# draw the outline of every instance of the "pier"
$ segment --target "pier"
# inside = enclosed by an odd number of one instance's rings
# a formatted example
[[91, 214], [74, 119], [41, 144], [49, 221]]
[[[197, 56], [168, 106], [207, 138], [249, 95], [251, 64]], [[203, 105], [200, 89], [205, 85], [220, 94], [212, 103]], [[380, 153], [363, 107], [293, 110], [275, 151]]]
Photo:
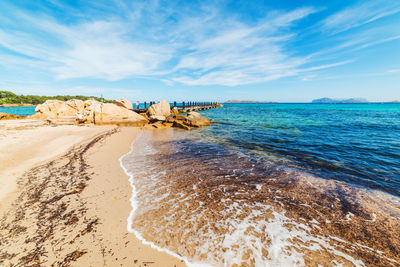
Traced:
[[[217, 102], [197, 102], [193, 101], [183, 102], [178, 102], [174, 101], [174, 102], [170, 104], [171, 109], [175, 107], [177, 108], [179, 112], [193, 111], [204, 110], [220, 107], [220, 104]], [[150, 101], [148, 102], [144, 102], [140, 103], [138, 102], [133, 104], [133, 106], [132, 110], [138, 113], [145, 113], [151, 105], [158, 103], [154, 101]]]

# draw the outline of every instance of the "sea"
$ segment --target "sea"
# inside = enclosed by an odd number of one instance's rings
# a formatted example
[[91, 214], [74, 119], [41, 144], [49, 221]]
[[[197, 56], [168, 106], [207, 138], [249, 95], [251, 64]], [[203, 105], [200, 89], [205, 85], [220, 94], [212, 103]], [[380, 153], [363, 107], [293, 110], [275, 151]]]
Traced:
[[200, 112], [212, 121], [212, 126], [188, 131], [173, 129], [153, 131], [142, 131], [132, 145], [131, 151], [120, 159], [122, 166], [129, 175], [133, 191], [131, 200], [132, 211], [128, 219], [128, 229], [143, 241], [180, 258], [190, 266], [400, 266], [400, 104], [226, 104], [222, 107]]
[[211, 126], [187, 131], [176, 129], [162, 129], [155, 131], [141, 131], [131, 146], [131, 151], [120, 158], [121, 166], [130, 177], [132, 187], [131, 210], [126, 227], [144, 242], [181, 259], [189, 266], [396, 266], [400, 265], [400, 104], [224, 104], [222, 108], [212, 109], [199, 112], [213, 122]]
[[0, 112], [3, 113], [7, 113], [22, 116], [26, 116], [35, 114], [35, 106], [29, 106], [27, 107], [0, 107]]

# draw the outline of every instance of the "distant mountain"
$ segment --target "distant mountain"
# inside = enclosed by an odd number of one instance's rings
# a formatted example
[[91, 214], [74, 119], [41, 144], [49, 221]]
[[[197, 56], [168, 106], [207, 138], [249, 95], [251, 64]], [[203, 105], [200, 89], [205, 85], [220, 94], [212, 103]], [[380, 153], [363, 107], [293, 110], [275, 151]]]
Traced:
[[369, 102], [365, 99], [359, 98], [339, 99], [325, 98], [319, 98], [321, 99], [316, 99], [311, 102], [314, 103], [335, 104], [340, 103], [367, 103]]
[[258, 101], [242, 100], [229, 100], [223, 103], [276, 103], [278, 102], [264, 101]]

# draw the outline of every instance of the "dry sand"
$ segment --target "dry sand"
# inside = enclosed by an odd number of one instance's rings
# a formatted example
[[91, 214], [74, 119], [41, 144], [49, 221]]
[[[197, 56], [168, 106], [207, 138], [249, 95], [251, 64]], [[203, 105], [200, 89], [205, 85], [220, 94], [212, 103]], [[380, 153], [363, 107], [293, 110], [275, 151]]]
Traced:
[[39, 127], [31, 129], [3, 131], [0, 140], [1, 183], [4, 188], [1, 195], [3, 207], [0, 216], [0, 266], [186, 266], [182, 261], [145, 245], [132, 234], [127, 231], [127, 218], [131, 209], [130, 203], [131, 189], [128, 178], [119, 165], [119, 157], [128, 152], [131, 144], [139, 130], [137, 128], [90, 127], [61, 126], [63, 127]]
[[32, 127], [24, 127], [24, 129], [18, 129], [17, 125], [23, 125], [23, 121], [7, 121], [12, 123], [14, 127], [9, 127], [1, 132], [0, 139], [0, 208], [9, 202], [16, 190], [16, 186], [17, 178], [30, 169], [55, 157], [59, 156], [67, 151], [75, 145], [100, 133], [113, 127], [86, 127], [66, 126], [50, 127], [52, 126]]

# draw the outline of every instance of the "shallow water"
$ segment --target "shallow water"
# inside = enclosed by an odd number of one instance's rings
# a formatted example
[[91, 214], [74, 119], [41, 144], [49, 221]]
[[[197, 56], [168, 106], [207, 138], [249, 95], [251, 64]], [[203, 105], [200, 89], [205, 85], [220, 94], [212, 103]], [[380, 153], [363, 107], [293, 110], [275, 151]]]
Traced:
[[28, 107], [0, 107], [0, 112], [5, 113], [7, 113], [22, 116], [26, 116], [35, 114], [35, 106], [30, 106]]
[[259, 156], [283, 165], [295, 167], [327, 179], [334, 179], [385, 191], [400, 196], [400, 104], [226, 104], [223, 108], [206, 111], [202, 114], [221, 124], [202, 130], [203, 137], [212, 142], [220, 143], [234, 150]]
[[319, 264], [325, 266], [395, 266], [400, 264], [400, 198], [381, 191], [335, 179], [321, 178], [299, 167], [294, 167], [282, 160], [234, 147], [221, 136], [211, 134], [212, 129], [189, 132], [169, 129], [155, 132], [142, 132], [135, 141], [130, 152], [122, 160], [123, 165], [132, 178], [135, 211], [129, 223], [145, 240], [180, 255], [193, 264], [216, 266], [315, 266]]

